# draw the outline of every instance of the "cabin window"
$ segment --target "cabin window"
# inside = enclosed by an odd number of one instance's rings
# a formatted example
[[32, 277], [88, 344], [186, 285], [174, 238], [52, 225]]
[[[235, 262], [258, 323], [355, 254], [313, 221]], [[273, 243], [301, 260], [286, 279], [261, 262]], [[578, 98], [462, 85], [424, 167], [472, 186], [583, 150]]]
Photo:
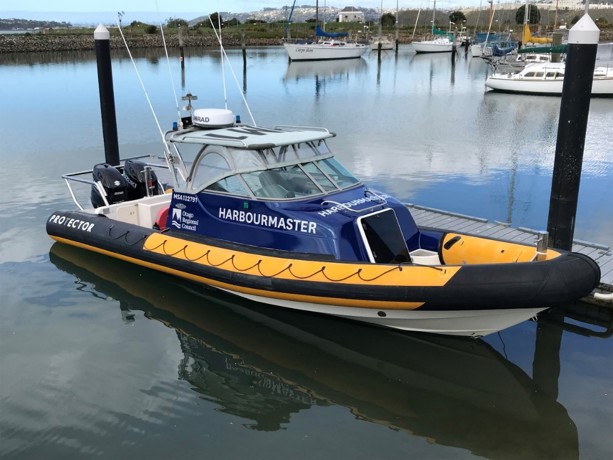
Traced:
[[317, 161], [318, 167], [322, 169], [327, 176], [340, 188], [345, 188], [358, 183], [360, 181], [350, 173], [338, 162], [333, 158], [328, 158], [328, 159]]
[[317, 151], [320, 155], [327, 155], [331, 153], [325, 140], [320, 140], [313, 143]]
[[212, 182], [217, 178], [226, 174], [231, 170], [227, 161], [221, 154], [214, 152], [209, 152], [202, 157], [197, 164], [194, 165], [193, 175], [190, 179], [190, 184], [192, 189], [197, 191]]
[[331, 191], [337, 189], [336, 185], [332, 182], [330, 178], [319, 168], [318, 168], [316, 164], [312, 162], [302, 165], [307, 174], [314, 179], [321, 188], [325, 191]]
[[260, 169], [266, 165], [264, 157], [257, 151], [252, 150], [236, 149], [231, 149], [231, 157], [234, 162], [234, 169], [237, 171], [244, 171], [249, 170]]
[[210, 191], [216, 191], [218, 192], [227, 193], [238, 196], [249, 197], [251, 196], [249, 192], [246, 188], [244, 184], [238, 176], [229, 176], [214, 183], [208, 186], [205, 190]]
[[241, 175], [250, 188], [255, 196], [266, 198], [273, 198], [277, 199], [301, 197], [308, 196], [321, 193], [321, 191], [313, 181], [298, 164], [285, 167], [272, 169], [250, 173]]

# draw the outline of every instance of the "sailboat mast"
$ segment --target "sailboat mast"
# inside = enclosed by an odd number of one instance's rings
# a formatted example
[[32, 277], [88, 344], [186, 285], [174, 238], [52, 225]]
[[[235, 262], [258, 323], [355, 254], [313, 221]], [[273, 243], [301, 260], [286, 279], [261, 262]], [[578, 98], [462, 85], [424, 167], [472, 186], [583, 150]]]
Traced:
[[380, 39], [382, 35], [382, 27], [383, 5], [383, 0], [381, 0], [380, 12], [379, 23], [378, 32]]
[[432, 21], [431, 34], [434, 35], [435, 25], [436, 6], [436, 0], [433, 0], [433, 14]]

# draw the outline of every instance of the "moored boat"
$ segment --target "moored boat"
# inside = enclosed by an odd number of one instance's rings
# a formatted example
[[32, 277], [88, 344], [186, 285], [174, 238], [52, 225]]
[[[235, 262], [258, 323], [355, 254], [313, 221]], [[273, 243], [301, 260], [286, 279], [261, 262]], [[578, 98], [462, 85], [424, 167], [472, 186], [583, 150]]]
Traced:
[[326, 129], [285, 126], [265, 128], [238, 123], [230, 110], [201, 108], [183, 120], [183, 126], [165, 133], [165, 156], [172, 185], [163, 187], [152, 169], [157, 163], [130, 161], [122, 165], [97, 165], [92, 171], [65, 175], [72, 193], [72, 181], [91, 183], [91, 207], [77, 201], [78, 211], [55, 211], [47, 221], [47, 233], [55, 240], [198, 282], [239, 296], [275, 306], [327, 314], [393, 328], [446, 334], [483, 336], [531, 318], [544, 309], [588, 296], [601, 277], [596, 263], [584, 255], [555, 250], [538, 250], [534, 245], [506, 242], [416, 225], [406, 205], [385, 193], [368, 187], [346, 170], [334, 157], [326, 142], [335, 135]]
[[[562, 95], [565, 69], [565, 62], [530, 63], [518, 71], [497, 71], [490, 75], [484, 83], [487, 88], [500, 92], [547, 95]], [[613, 67], [605, 66], [598, 66], [594, 69], [592, 85], [592, 96], [609, 97], [613, 96]]]
[[316, 22], [315, 30], [316, 40], [309, 40], [287, 41], [283, 44], [290, 61], [309, 61], [332, 60], [355, 59], [360, 58], [371, 49], [368, 44], [355, 41], [348, 41], [344, 38], [349, 34], [345, 32], [328, 32], [322, 29], [319, 24], [319, 3], [317, 0], [316, 5]]
[[453, 48], [454, 42], [447, 37], [441, 37], [431, 40], [425, 40], [412, 43], [413, 48], [416, 53], [442, 53], [451, 52]]
[[371, 49], [368, 45], [361, 43], [348, 42], [344, 40], [334, 39], [326, 39], [312, 42], [283, 43], [285, 48], [291, 61], [311, 61], [328, 60], [357, 59], [361, 57]]
[[384, 50], [394, 50], [394, 41], [388, 37], [379, 35], [375, 37], [370, 41], [371, 49], [375, 51], [379, 49]]
[[452, 52], [454, 47], [453, 34], [439, 29], [436, 26], [436, 0], [433, 1], [433, 12], [431, 33], [433, 37], [432, 39], [413, 42], [412, 47], [416, 53], [439, 53]]

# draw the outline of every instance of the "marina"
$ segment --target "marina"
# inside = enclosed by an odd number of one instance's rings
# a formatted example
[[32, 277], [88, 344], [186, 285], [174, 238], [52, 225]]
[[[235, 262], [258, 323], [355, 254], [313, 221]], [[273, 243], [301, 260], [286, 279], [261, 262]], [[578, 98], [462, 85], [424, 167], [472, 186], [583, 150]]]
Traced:
[[[411, 455], [434, 458], [511, 458], [520, 451], [522, 458], [607, 458], [613, 451], [608, 435], [613, 422], [610, 361], [613, 355], [610, 309], [578, 302], [482, 339], [426, 336], [392, 331], [299, 312], [281, 312], [265, 305], [198, 288], [194, 284], [79, 249], [50, 243], [43, 226], [53, 211], [73, 205], [60, 175], [103, 161], [94, 59], [92, 53], [0, 57], [0, 72], [7, 82], [1, 95], [13, 110], [0, 113], [0, 129], [7, 145], [1, 156], [8, 171], [22, 179], [19, 189], [3, 196], [0, 241], [1, 289], [8, 294], [2, 316], [1, 430], [10, 434], [0, 450], [2, 457], [28, 457], [44, 451], [64, 458], [87, 452], [103, 455], [209, 455], [214, 457], [317, 458], [392, 458]], [[338, 158], [359, 178], [395, 195], [407, 205], [418, 224], [532, 243], [546, 224], [560, 98], [487, 93], [484, 84], [489, 69], [484, 62], [446, 55], [415, 55], [410, 46], [402, 46], [398, 54], [366, 55], [358, 60], [295, 67], [280, 46], [250, 50], [241, 86], [259, 126], [269, 126], [283, 119], [294, 125], [326, 126], [339, 135], [329, 141]], [[592, 100], [573, 248], [599, 262], [605, 286], [611, 284], [611, 191], [613, 187], [613, 135], [608, 128], [613, 107], [611, 100]], [[138, 155], [161, 154], [153, 121], [143, 115], [144, 99], [125, 54], [114, 57], [120, 152]], [[175, 74], [177, 82], [211, 106], [222, 104], [217, 79], [218, 51], [187, 50], [185, 75]], [[167, 68], [156, 50], [134, 53], [157, 113], [172, 113], [174, 106], [164, 81]], [[33, 106], [46, 123], [19, 123]], [[228, 50], [229, 59], [240, 70], [241, 50]], [[245, 119], [248, 113], [240, 99], [231, 107]], [[591, 312], [599, 319], [587, 322], [579, 309]], [[173, 118], [163, 116], [162, 123], [169, 130]], [[25, 101], [18, 87], [30, 88]]]

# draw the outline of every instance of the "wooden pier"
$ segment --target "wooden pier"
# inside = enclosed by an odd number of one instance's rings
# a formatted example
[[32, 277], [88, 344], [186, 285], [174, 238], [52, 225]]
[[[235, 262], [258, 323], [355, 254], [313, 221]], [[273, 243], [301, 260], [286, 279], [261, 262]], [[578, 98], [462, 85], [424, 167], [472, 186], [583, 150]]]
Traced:
[[[407, 204], [418, 226], [434, 227], [454, 231], [518, 242], [534, 242], [535, 246], [539, 231], [521, 227], [514, 228], [507, 224], [496, 222], [491, 222], [485, 219], [411, 204]], [[574, 240], [572, 250], [589, 256], [597, 262], [601, 269], [601, 282], [599, 289], [606, 293], [613, 292], [613, 252], [609, 246], [578, 240]]]

